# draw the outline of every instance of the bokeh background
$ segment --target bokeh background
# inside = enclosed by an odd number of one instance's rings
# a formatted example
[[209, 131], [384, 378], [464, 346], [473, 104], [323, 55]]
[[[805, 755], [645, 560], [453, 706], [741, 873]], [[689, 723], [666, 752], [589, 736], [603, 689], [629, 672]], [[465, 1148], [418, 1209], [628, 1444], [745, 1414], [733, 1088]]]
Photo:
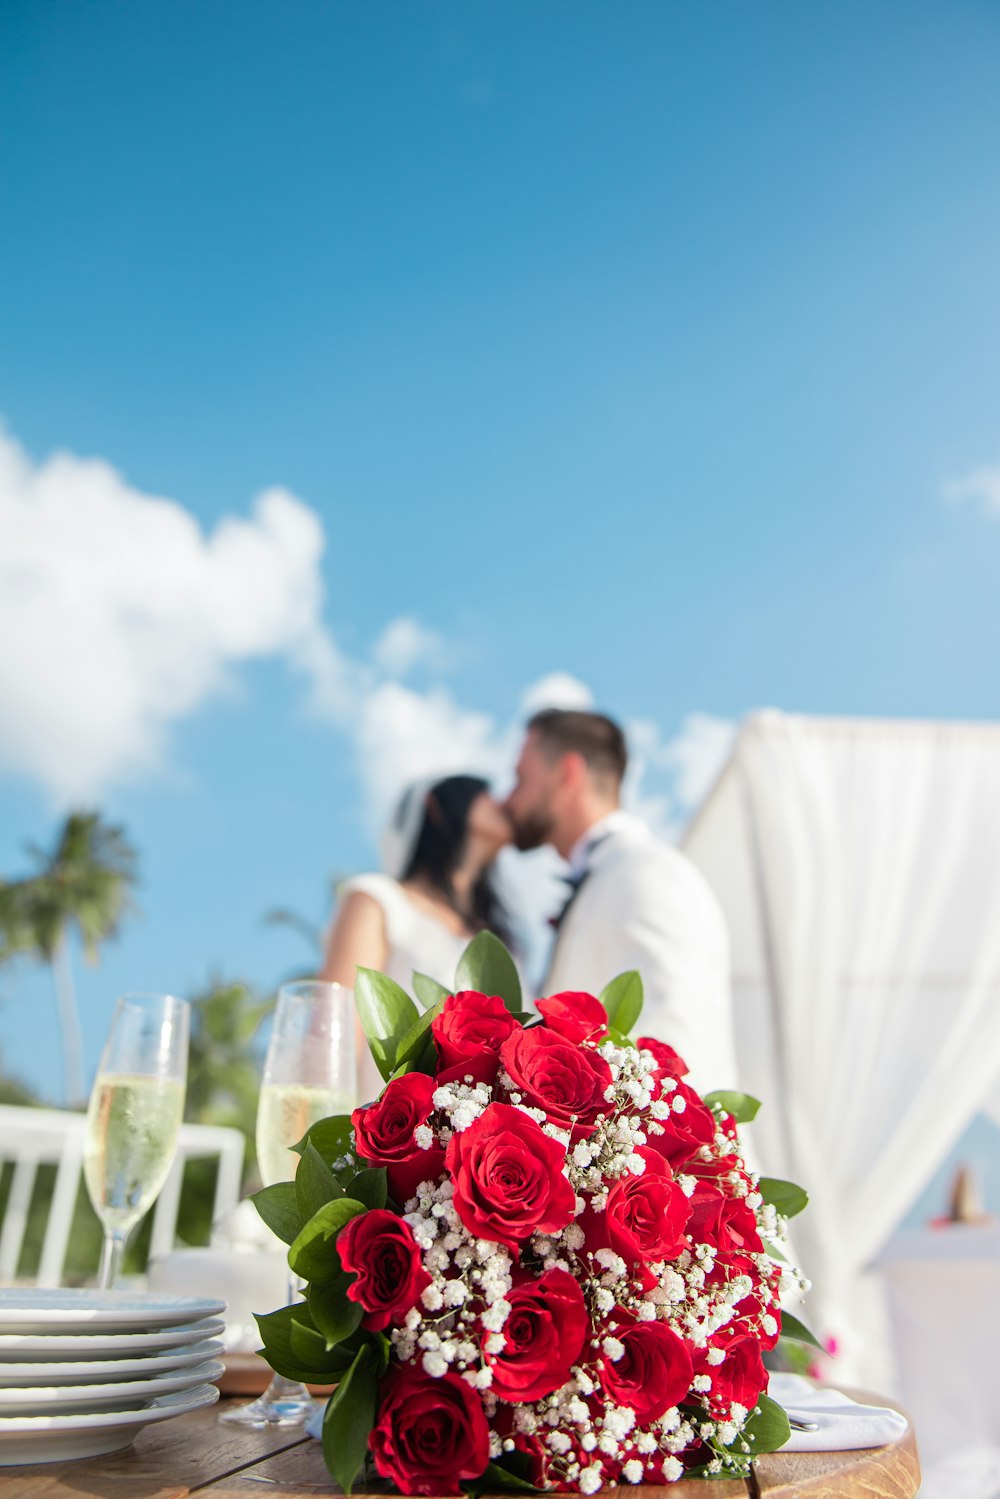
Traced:
[[[0, 25], [0, 875], [14, 881], [34, 869], [29, 843], [50, 851], [71, 811], [96, 812], [135, 849], [133, 903], [90, 967], [71, 928], [67, 953], [80, 998], [86, 1078], [92, 1075], [117, 993], [134, 988], [216, 995], [235, 984], [230, 1009], [265, 1001], [281, 977], [307, 967], [338, 876], [375, 864], [379, 824], [405, 780], [428, 771], [482, 767], [504, 786], [525, 713], [542, 702], [595, 703], [625, 720], [636, 748], [631, 801], [673, 836], [714, 780], [742, 716], [761, 705], [822, 714], [996, 718], [1000, 615], [1000, 89], [1000, 10], [987, 0], [780, 3], [386, 3], [157, 0], [49, 5], [3, 0]], [[0, 1067], [35, 1096], [59, 1101], [63, 1072], [51, 973], [29, 953], [0, 964]], [[527, 951], [541, 952], [548, 875], [538, 859], [513, 874]], [[982, 1124], [966, 1144], [997, 1201], [995, 1133]]]

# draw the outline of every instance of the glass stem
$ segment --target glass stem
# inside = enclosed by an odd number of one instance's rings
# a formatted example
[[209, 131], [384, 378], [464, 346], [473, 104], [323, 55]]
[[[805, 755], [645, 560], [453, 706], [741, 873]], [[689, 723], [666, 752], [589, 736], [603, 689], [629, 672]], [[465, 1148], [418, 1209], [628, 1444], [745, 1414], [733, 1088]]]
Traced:
[[120, 1274], [128, 1236], [125, 1231], [105, 1230], [99, 1274], [99, 1288], [103, 1290], [112, 1290], [116, 1288]]

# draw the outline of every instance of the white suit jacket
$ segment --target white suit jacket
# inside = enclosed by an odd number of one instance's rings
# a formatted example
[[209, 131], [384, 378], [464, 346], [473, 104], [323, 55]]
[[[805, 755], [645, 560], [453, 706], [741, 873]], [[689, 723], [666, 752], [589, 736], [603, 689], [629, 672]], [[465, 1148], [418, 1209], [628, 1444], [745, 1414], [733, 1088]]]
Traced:
[[573, 989], [597, 993], [619, 972], [637, 968], [644, 984], [645, 1003], [636, 1033], [654, 1036], [672, 1045], [689, 1064], [691, 1085], [699, 1092], [738, 1087], [732, 1020], [728, 930], [718, 902], [702, 875], [685, 855], [656, 839], [639, 820], [617, 812], [590, 855], [585, 878], [574, 896], [559, 929], [543, 992], [549, 994]]

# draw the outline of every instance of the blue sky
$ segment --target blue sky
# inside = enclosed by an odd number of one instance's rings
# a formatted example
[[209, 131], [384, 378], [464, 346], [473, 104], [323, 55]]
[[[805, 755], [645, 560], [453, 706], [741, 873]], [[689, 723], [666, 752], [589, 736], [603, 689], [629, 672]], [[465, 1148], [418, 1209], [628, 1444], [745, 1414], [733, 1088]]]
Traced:
[[[503, 774], [528, 688], [553, 672], [572, 677], [641, 731], [649, 762], [641, 793], [674, 823], [704, 783], [732, 721], [764, 703], [809, 712], [995, 718], [1000, 546], [999, 11], [989, 3], [534, 4], [160, 3], [43, 6], [6, 0], [0, 22], [0, 507], [36, 517], [14, 534], [0, 597], [0, 870], [19, 873], [26, 839], [47, 840], [68, 803], [96, 804], [126, 825], [142, 856], [141, 912], [81, 985], [88, 1064], [93, 1067], [116, 993], [127, 987], [194, 989], [214, 972], [270, 984], [300, 958], [294, 939], [260, 924], [275, 903], [323, 916], [330, 875], [373, 863], [378, 816], [405, 774], [475, 760]], [[53, 1096], [60, 1086], [55, 1013], [44, 979], [19, 966], [0, 975], [2, 1061]]]

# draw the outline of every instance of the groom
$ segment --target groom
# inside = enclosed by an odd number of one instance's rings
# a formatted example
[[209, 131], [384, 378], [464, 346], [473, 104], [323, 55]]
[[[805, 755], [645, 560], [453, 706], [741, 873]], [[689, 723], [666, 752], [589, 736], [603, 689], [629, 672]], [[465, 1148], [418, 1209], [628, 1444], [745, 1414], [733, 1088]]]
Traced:
[[689, 1082], [699, 1091], [737, 1086], [731, 1013], [728, 934], [718, 902], [700, 873], [682, 853], [656, 840], [640, 820], [620, 810], [620, 792], [627, 762], [626, 739], [615, 721], [596, 713], [550, 709], [536, 714], [529, 722], [517, 766], [516, 783], [506, 803], [522, 851], [550, 843], [568, 863], [566, 904], [556, 920], [556, 942], [543, 988], [544, 994], [577, 990], [597, 992], [620, 971], [638, 968], [646, 991], [641, 1030], [672, 1045], [690, 1065]]

